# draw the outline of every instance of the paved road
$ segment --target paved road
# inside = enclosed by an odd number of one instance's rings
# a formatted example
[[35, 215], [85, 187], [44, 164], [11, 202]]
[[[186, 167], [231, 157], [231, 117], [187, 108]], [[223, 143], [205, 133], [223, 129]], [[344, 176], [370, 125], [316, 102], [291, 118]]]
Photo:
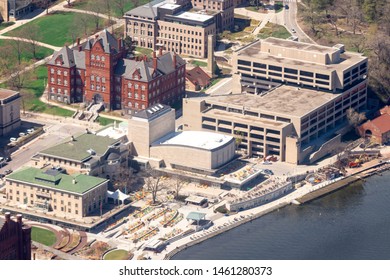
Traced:
[[[297, 2], [294, 0], [295, 1], [288, 0], [284, 0], [284, 4], [289, 6], [289, 8], [288, 9], [284, 9], [284, 19], [285, 27], [289, 30], [291, 34], [298, 37], [299, 41], [304, 42], [312, 43], [316, 44], [316, 42], [311, 39], [300, 27], [297, 23], [297, 10], [298, 12]], [[295, 32], [292, 31], [295, 30]]]

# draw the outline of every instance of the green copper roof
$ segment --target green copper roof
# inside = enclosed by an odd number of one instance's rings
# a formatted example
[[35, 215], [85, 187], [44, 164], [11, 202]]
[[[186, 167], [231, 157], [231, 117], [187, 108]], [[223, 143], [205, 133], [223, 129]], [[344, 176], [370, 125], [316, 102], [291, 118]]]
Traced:
[[75, 140], [70, 139], [60, 144], [44, 150], [39, 153], [45, 154], [57, 157], [78, 161], [82, 161], [89, 157], [90, 157], [90, 153], [87, 151], [91, 149], [96, 152], [97, 155], [103, 155], [107, 150], [109, 146], [114, 144], [118, 142], [118, 139], [113, 139], [109, 137], [105, 136], [99, 136], [92, 134], [84, 134], [80, 136], [73, 139]]
[[[27, 167], [18, 170], [8, 176], [7, 179], [19, 181], [36, 185], [44, 186], [63, 191], [77, 193], [82, 194], [99, 185], [108, 180], [105, 179], [81, 174], [71, 176], [66, 174], [60, 173], [53, 175], [48, 174], [44, 170], [31, 167]], [[76, 183], [72, 183], [74, 178]]]

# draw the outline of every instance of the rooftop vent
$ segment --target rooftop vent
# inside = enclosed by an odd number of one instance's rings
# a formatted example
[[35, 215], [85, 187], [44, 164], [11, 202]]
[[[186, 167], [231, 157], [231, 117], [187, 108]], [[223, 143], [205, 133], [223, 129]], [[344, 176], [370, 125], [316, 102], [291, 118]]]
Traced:
[[97, 152], [92, 149], [88, 149], [87, 152], [91, 155], [95, 155], [96, 153]]

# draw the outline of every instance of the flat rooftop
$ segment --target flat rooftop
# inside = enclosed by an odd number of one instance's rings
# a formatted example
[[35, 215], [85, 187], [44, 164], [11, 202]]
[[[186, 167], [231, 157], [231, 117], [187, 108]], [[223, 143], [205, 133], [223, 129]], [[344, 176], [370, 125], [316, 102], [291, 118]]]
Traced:
[[163, 5], [159, 5], [160, 8], [166, 9], [173, 10], [181, 6], [176, 4], [167, 3], [163, 2], [165, 3]]
[[206, 102], [219, 103], [227, 105], [231, 108], [237, 107], [240, 108], [245, 107], [246, 110], [262, 113], [276, 114], [284, 116], [302, 117], [325, 104], [340, 96], [338, 94], [334, 94], [312, 89], [300, 88], [292, 86], [283, 85], [270, 91], [263, 96], [248, 94], [235, 94], [216, 96], [211, 96], [206, 98]]
[[62, 143], [52, 147], [44, 150], [40, 152], [40, 154], [78, 161], [82, 161], [92, 156], [88, 150], [92, 150], [98, 155], [103, 155], [108, 149], [108, 147], [120, 141], [107, 136], [102, 136], [91, 134], [83, 134], [73, 139], [69, 139]]
[[[48, 187], [55, 190], [59, 190], [67, 192], [82, 194], [109, 180], [82, 174], [75, 175], [73, 176], [62, 173], [56, 174], [52, 174], [48, 173], [41, 169], [30, 167], [25, 167], [14, 172], [7, 177], [7, 179], [14, 180], [31, 184]], [[75, 180], [75, 183], [72, 181]]]
[[0, 89], [0, 100], [3, 100], [15, 95], [19, 93], [17, 92], [12, 90], [4, 89]]
[[202, 22], [204, 22], [213, 18], [213, 17], [208, 15], [197, 13], [188, 12], [184, 12], [176, 15], [174, 15], [174, 17], [179, 18], [195, 21]]
[[[274, 55], [261, 51], [261, 39], [238, 50], [237, 53], [238, 60], [241, 57], [249, 57], [252, 59], [256, 59], [266, 61], [269, 63], [278, 63], [288, 67], [288, 65], [305, 67], [328, 71], [335, 70], [343, 71], [367, 59], [359, 53], [347, 52], [340, 54], [340, 60], [338, 63], [326, 64], [311, 62], [307, 60], [303, 60]], [[267, 38], [265, 42], [274, 44], [275, 46], [296, 49], [297, 51], [302, 50], [313, 52], [317, 52], [322, 54], [337, 51], [335, 48], [315, 45], [306, 43], [273, 38]]]
[[185, 131], [181, 132], [178, 132], [170, 134], [164, 137], [157, 141], [154, 145], [175, 145], [184, 146], [203, 149], [206, 150], [212, 150], [222, 146], [231, 141], [234, 138], [231, 136], [224, 135], [211, 132], [199, 131]]

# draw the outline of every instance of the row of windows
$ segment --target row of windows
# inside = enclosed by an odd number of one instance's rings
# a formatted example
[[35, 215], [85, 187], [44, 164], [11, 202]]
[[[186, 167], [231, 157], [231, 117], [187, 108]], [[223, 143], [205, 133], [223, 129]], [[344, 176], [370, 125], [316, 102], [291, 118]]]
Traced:
[[99, 60], [104, 61], [105, 61], [105, 56], [102, 56], [96, 55], [96, 57], [93, 53], [91, 56], [92, 61], [93, 60], [101, 61]]

